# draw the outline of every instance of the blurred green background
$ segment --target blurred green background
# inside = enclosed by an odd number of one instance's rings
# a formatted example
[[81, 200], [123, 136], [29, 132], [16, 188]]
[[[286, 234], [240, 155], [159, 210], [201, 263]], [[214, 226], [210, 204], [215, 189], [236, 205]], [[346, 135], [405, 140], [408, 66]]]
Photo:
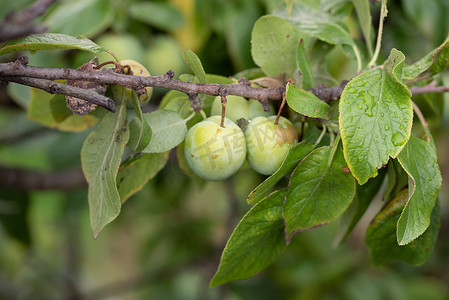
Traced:
[[[245, 166], [233, 179], [219, 183], [196, 184], [181, 172], [175, 155], [171, 155], [167, 167], [142, 190], [123, 205], [121, 215], [94, 240], [90, 228], [86, 186], [67, 190], [15, 190], [0, 186], [0, 299], [355, 299], [449, 299], [449, 189], [446, 183], [449, 175], [449, 95], [427, 95], [414, 99], [425, 113], [438, 147], [439, 161], [443, 175], [443, 188], [440, 194], [442, 223], [434, 254], [425, 265], [416, 268], [399, 262], [380, 268], [373, 267], [363, 240], [366, 227], [382, 204], [379, 198], [346, 243], [335, 248], [334, 241], [339, 232], [338, 222], [296, 236], [288, 248], [274, 264], [254, 278], [208, 289], [209, 281], [218, 266], [220, 256], [227, 239], [238, 221], [249, 208], [245, 200], [249, 193], [263, 178]], [[270, 0], [180, 0], [158, 1], [118, 0], [69, 0], [57, 2], [40, 20], [49, 27], [49, 31], [74, 35], [84, 35], [123, 58], [134, 59], [145, 65], [153, 75], [160, 75], [171, 69], [178, 75], [189, 71], [182, 59], [182, 50], [191, 49], [198, 54], [207, 73], [229, 76], [255, 66], [250, 54], [251, 30], [255, 21], [282, 1]], [[54, 172], [79, 168], [81, 145], [90, 130], [75, 133], [55, 130], [28, 120], [26, 109], [32, 96], [28, 90], [10, 84], [7, 90], [2, 86], [0, 93], [0, 166], [25, 168], [29, 170]], [[443, 41], [449, 30], [449, 2], [445, 0], [390, 0], [388, 18], [385, 25], [382, 56], [386, 57], [392, 47], [402, 50], [411, 64]], [[78, 67], [95, 55], [74, 51], [51, 51], [28, 55], [32, 65], [51, 67]], [[323, 58], [328, 72], [336, 78], [346, 79], [354, 73], [354, 62], [337, 46], [329, 46]], [[2, 18], [9, 10], [24, 8], [31, 0], [0, 0]], [[346, 21], [353, 35], [361, 37], [354, 12]], [[166, 90], [157, 90], [146, 111], [154, 110]], [[378, 5], [372, 7], [374, 25], [378, 22]], [[449, 86], [449, 75], [447, 71], [441, 77], [442, 82]], [[1, 62], [10, 61], [14, 56], [0, 57]], [[111, 60], [110, 56], [101, 54], [100, 61]], [[319, 4], [319, 0], [308, 0], [313, 4]]]

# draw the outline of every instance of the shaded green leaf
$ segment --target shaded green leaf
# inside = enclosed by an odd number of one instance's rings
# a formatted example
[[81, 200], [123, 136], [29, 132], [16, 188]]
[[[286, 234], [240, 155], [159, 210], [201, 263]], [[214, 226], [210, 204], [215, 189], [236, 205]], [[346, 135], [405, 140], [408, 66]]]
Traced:
[[282, 206], [286, 192], [286, 190], [276, 191], [253, 207], [242, 219], [232, 234], [223, 252], [218, 270], [210, 282], [211, 287], [216, 286], [234, 280], [239, 280], [251, 277], [269, 266], [286, 247], [283, 230], [284, 227], [282, 219]]
[[421, 235], [426, 229], [430, 223], [432, 209], [434, 208], [435, 202], [442, 185], [442, 177], [437, 162], [436, 150], [432, 139], [426, 141], [418, 138], [412, 135], [404, 148], [398, 156], [398, 160], [409, 176], [409, 198], [399, 219], [397, 225], [397, 240], [400, 245], [406, 245]]
[[413, 116], [412, 112], [411, 93], [401, 80], [402, 66], [405, 58], [403, 54], [394, 48], [383, 67], [372, 69], [357, 76], [348, 83], [342, 93], [339, 106], [340, 113], [339, 123], [343, 144], [345, 158], [354, 177], [358, 180], [359, 184], [364, 184], [368, 179], [377, 175], [377, 170], [389, 161], [389, 157], [396, 157], [403, 148], [410, 136]]
[[247, 199], [248, 204], [256, 204], [269, 194], [275, 185], [290, 171], [309, 153], [313, 150], [315, 146], [304, 141], [303, 141], [290, 149], [282, 164], [278, 170], [256, 187], [249, 195]]
[[306, 90], [314, 87], [313, 78], [313, 76], [309, 65], [309, 61], [305, 53], [305, 48], [303, 40], [301, 39], [299, 43], [299, 45], [297, 49], [296, 61], [297, 65], [298, 68], [301, 73], [302, 84], [302, 88]]
[[198, 77], [200, 83], [207, 83], [206, 73], [205, 72], [201, 62], [197, 55], [191, 50], [189, 49], [184, 51], [183, 52], [183, 58], [184, 60], [191, 69], [195, 75], [196, 76]]
[[147, 147], [142, 150], [143, 153], [161, 153], [172, 149], [178, 145], [184, 140], [187, 130], [186, 121], [181, 117], [179, 113], [167, 110], [158, 110], [151, 113], [144, 114], [144, 118], [150, 126], [152, 131], [152, 136], [150, 142]]
[[99, 34], [112, 24], [114, 20], [114, 9], [109, 0], [71, 0], [59, 2], [44, 21], [49, 27], [49, 32], [62, 33], [73, 36], [83, 35], [88, 37], [92, 37]]
[[[351, 204], [352, 209], [348, 209], [348, 215], [347, 215], [350, 220], [340, 240], [341, 243], [347, 238], [356, 226], [365, 213], [372, 201], [379, 191], [384, 181], [386, 173], [387, 175], [386, 169], [381, 170], [377, 177], [369, 181], [364, 185], [357, 185], [354, 200]], [[343, 217], [346, 217], [346, 212], [345, 214]]]
[[365, 236], [365, 240], [374, 264], [379, 265], [394, 261], [404, 261], [413, 265], [420, 265], [424, 263], [432, 253], [437, 239], [438, 231], [440, 224], [440, 217], [439, 215], [440, 209], [438, 200], [432, 211], [430, 225], [424, 233], [410, 244], [403, 246], [398, 245], [396, 235], [396, 227], [402, 211], [409, 197], [407, 190], [405, 190], [391, 201], [387, 205], [382, 211], [378, 213], [369, 226]]
[[185, 23], [184, 17], [179, 10], [168, 3], [158, 2], [133, 2], [130, 6], [130, 10], [129, 10], [131, 17], [135, 19], [156, 27], [160, 29], [169, 31], [174, 30], [181, 27]]
[[11, 42], [0, 48], [0, 55], [14, 52], [23, 51], [50, 50], [54, 50], [58, 49], [67, 50], [71, 49], [89, 51], [95, 53], [103, 52], [105, 49], [86, 38], [77, 38], [63, 34], [49, 33], [42, 34], [31, 35], [21, 39]]
[[334, 155], [330, 147], [322, 147], [313, 151], [303, 159], [292, 174], [288, 191], [283, 208], [283, 216], [285, 223], [285, 235], [288, 244], [293, 235], [298, 232], [312, 229], [330, 222], [334, 220], [343, 213], [350, 204], [354, 197], [355, 191], [355, 182], [353, 177], [349, 173], [345, 173], [343, 169], [346, 165], [341, 148], [338, 145]]
[[296, 68], [296, 51], [298, 44], [298, 40], [292, 26], [287, 21], [275, 16], [263, 16], [257, 20], [254, 26], [251, 37], [251, 52], [255, 63], [260, 66], [266, 75], [271, 76], [276, 76], [280, 74], [285, 73], [287, 77], [291, 77]]
[[89, 134], [83, 145], [81, 152], [81, 156], [82, 166], [86, 179], [89, 184], [88, 196], [90, 208], [90, 217], [93, 234], [95, 238], [99, 235], [102, 229], [119, 215], [121, 207], [121, 201], [116, 184], [116, 179], [118, 170], [124, 149], [129, 137], [128, 123], [126, 121], [126, 105], [122, 104], [117, 106], [117, 113], [107, 113], [98, 125], [97, 129]]
[[314, 118], [329, 119], [330, 110], [330, 106], [322, 100], [318, 98], [312, 93], [299, 88], [289, 83], [286, 88], [286, 99], [288, 104], [290, 108], [303, 115]]
[[168, 158], [168, 152], [163, 153], [159, 153], [139, 154], [131, 160], [123, 164], [120, 168], [117, 175], [117, 186], [121, 201], [123, 203], [131, 196], [143, 188], [144, 185], [150, 180], [166, 165]]

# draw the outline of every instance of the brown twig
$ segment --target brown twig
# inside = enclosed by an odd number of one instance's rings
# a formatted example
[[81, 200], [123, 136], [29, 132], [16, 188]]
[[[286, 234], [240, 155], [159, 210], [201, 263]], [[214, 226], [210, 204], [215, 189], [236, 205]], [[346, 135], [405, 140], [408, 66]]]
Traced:
[[47, 31], [47, 27], [40, 25], [36, 25], [32, 23], [33, 20], [44, 13], [56, 0], [36, 0], [33, 4], [21, 11], [17, 12], [12, 12], [7, 15], [0, 24], [0, 42], [8, 41], [14, 39], [31, 34], [42, 33]]

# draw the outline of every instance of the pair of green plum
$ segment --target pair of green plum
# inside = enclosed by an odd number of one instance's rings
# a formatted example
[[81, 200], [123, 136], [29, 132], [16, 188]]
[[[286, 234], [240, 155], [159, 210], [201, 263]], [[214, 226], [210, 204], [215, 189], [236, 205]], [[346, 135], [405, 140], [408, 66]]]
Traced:
[[[233, 175], [240, 169], [246, 158], [253, 169], [262, 175], [271, 175], [280, 167], [289, 150], [298, 141], [298, 134], [291, 122], [284, 117], [280, 117], [277, 124], [275, 124], [276, 116], [269, 116], [269, 113], [264, 112], [261, 104], [256, 100], [252, 99], [248, 101], [238, 96], [228, 96], [224, 123], [224, 127], [221, 126], [221, 100], [218, 96], [213, 103], [211, 114], [212, 116], [194, 125], [188, 132], [185, 139], [184, 153], [188, 164], [194, 173], [205, 180], [214, 181], [223, 180]], [[244, 131], [234, 123], [241, 118], [251, 120]]]

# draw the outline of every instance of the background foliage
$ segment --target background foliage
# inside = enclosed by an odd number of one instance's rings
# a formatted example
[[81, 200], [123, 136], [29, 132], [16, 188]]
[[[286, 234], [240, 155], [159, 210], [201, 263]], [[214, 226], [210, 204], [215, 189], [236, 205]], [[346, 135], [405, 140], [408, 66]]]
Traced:
[[[447, 284], [449, 280], [448, 191], [446, 185], [441, 192], [441, 227], [435, 251], [422, 267], [413, 267], [400, 262], [383, 267], [372, 267], [363, 238], [368, 223], [382, 205], [380, 198], [345, 243], [333, 248], [334, 236], [339, 234], [338, 222], [296, 236], [277, 260], [265, 271], [249, 280], [233, 282], [220, 287], [208, 288], [209, 282], [217, 267], [221, 252], [236, 223], [249, 209], [245, 198], [263, 179], [247, 166], [231, 180], [221, 183], [199, 183], [183, 174], [173, 154], [167, 157], [160, 156], [161, 162], [168, 158], [168, 166], [138, 193], [127, 200], [119, 217], [104, 230], [98, 239], [93, 240], [89, 223], [89, 211], [86, 187], [67, 191], [22, 191], [0, 188], [0, 297], [7, 299], [27, 299], [31, 297], [46, 299], [100, 299], [104, 298], [135, 299], [161, 298], [168, 299], [361, 299], [446, 299], [449, 295]], [[145, 65], [153, 75], [160, 75], [172, 68], [177, 76], [189, 70], [182, 58], [182, 49], [191, 49], [198, 54], [207, 73], [228, 76], [256, 66], [251, 57], [251, 31], [258, 17], [274, 10], [279, 1], [271, 0], [220, 1], [216, 0], [127, 1], [109, 0], [70, 0], [57, 3], [42, 19], [51, 32], [76, 36], [82, 34], [104, 47], [113, 50], [119, 58], [135, 59]], [[0, 165], [45, 171], [60, 171], [79, 166], [81, 145], [91, 131], [84, 131], [96, 117], [81, 119], [64, 113], [63, 97], [24, 89], [11, 84], [7, 92], [14, 100], [10, 99], [3, 88], [0, 100]], [[449, 29], [449, 5], [444, 1], [403, 0], [388, 2], [389, 13], [384, 30], [382, 61], [388, 58], [390, 48], [397, 48], [404, 52], [408, 63], [413, 63], [443, 42]], [[314, 49], [316, 62], [314, 73], [324, 74], [323, 78], [312, 78], [316, 83], [333, 83], [331, 77], [339, 80], [348, 79], [358, 67], [349, 46], [333, 45], [332, 37], [322, 36], [330, 43], [318, 43]], [[415, 98], [429, 122], [436, 145], [444, 182], [448, 175], [449, 96], [431, 94]], [[49, 67], [77, 67], [95, 55], [79, 51], [40, 51], [30, 57], [30, 64]], [[366, 29], [359, 33], [356, 15], [344, 1], [321, 0], [321, 4], [337, 10], [332, 13], [344, 16], [352, 36], [373, 35]], [[30, 1], [3, 1], [0, 14], [26, 6]], [[144, 111], [153, 111], [167, 91], [155, 88], [153, 99]], [[263, 71], [276, 75], [277, 64]], [[256, 26], [266, 26], [267, 18], [261, 18]], [[448, 72], [441, 77], [444, 84], [449, 85]], [[377, 5], [371, 9], [375, 19], [379, 14]], [[320, 1], [309, 0], [307, 5], [318, 6]], [[378, 234], [382, 235], [382, 228], [370, 228]], [[393, 204], [400, 206], [404, 201], [399, 198]], [[7, 62], [13, 56], [1, 56]], [[80, 132], [63, 132], [75, 128]], [[253, 43], [264, 43], [255, 37]], [[110, 59], [99, 54], [101, 60]]]

